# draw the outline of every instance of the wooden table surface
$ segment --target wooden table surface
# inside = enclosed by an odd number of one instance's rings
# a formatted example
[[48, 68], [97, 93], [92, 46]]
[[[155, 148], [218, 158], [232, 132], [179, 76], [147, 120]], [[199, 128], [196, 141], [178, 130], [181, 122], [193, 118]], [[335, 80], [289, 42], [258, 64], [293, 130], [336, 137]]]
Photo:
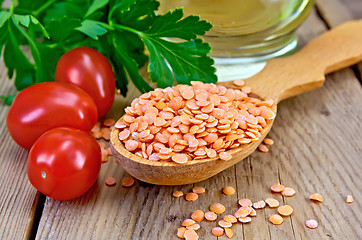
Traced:
[[[362, 239], [362, 233], [362, 94], [361, 81], [362, 64], [328, 75], [325, 85], [319, 89], [281, 102], [278, 108], [278, 116], [269, 136], [276, 141], [268, 153], [256, 152], [236, 165], [209, 179], [192, 185], [176, 186], [157, 186], [139, 182], [130, 188], [123, 188], [119, 181], [128, 174], [110, 157], [108, 163], [103, 164], [96, 184], [84, 195], [74, 200], [61, 202], [50, 199], [39, 193], [28, 181], [26, 171], [27, 151], [17, 146], [8, 133], [5, 122], [9, 107], [1, 103], [0, 108], [0, 143], [0, 239], [151, 239], [177, 239], [176, 233], [182, 221], [197, 209], [207, 210], [212, 203], [220, 202], [226, 206], [228, 215], [236, 211], [238, 199], [245, 197], [255, 201], [275, 196], [281, 203], [291, 205], [295, 212], [289, 217], [284, 218], [284, 223], [277, 227], [268, 222], [268, 216], [277, 211], [269, 208], [257, 211], [258, 216], [247, 224], [237, 224], [233, 226], [234, 239], [256, 240], [263, 239]], [[362, 18], [362, 0], [317, 0], [316, 6], [309, 17], [298, 30], [301, 46], [318, 35], [348, 20]], [[206, 187], [206, 191], [196, 202], [188, 202], [183, 198], [174, 199], [171, 195], [174, 190], [190, 191], [195, 186]], [[133, 98], [140, 94], [132, 90], [126, 99], [119, 97], [109, 116], [117, 119]], [[15, 93], [12, 81], [8, 80], [2, 60], [0, 66], [0, 95]], [[296, 194], [293, 198], [270, 193], [270, 186], [278, 182], [296, 189]], [[210, 230], [218, 223], [202, 221], [199, 232], [201, 239], [215, 239]], [[307, 198], [314, 192], [322, 194], [324, 198], [324, 203], [313, 203]], [[226, 196], [221, 193], [221, 188], [228, 185], [235, 187], [238, 191], [234, 195]], [[306, 219], [316, 219], [319, 223], [319, 227], [313, 230], [306, 228], [305, 223]], [[113, 187], [105, 186], [104, 181], [107, 176], [112, 176], [119, 182]], [[351, 205], [345, 202], [346, 194], [352, 194], [355, 200]], [[228, 239], [224, 236], [217, 239]]]

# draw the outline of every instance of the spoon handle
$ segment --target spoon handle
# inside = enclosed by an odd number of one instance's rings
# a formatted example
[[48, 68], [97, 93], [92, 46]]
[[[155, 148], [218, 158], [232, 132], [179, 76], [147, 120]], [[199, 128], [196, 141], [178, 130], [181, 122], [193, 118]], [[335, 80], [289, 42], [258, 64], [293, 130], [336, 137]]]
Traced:
[[362, 20], [348, 22], [329, 31], [317, 37], [308, 43], [305, 47], [295, 54], [287, 57], [273, 59], [269, 60], [266, 66], [262, 71], [248, 79], [245, 80], [246, 84], [252, 87], [253, 91], [261, 97], [265, 99], [272, 99], [278, 103], [282, 100], [317, 88], [323, 85], [326, 76], [324, 75], [357, 63], [362, 60]]

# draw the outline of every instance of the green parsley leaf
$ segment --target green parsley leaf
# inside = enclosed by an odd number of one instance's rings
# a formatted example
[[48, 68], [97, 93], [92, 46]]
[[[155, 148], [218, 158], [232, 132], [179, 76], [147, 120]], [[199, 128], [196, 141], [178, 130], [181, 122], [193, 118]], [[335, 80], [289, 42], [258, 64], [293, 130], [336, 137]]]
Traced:
[[11, 14], [7, 11], [0, 11], [0, 29], [4, 24], [11, 16]]
[[68, 39], [69, 35], [77, 28], [81, 25], [81, 21], [78, 19], [69, 19], [68, 17], [64, 16], [62, 18], [58, 19], [53, 19], [45, 26], [48, 32], [51, 37], [51, 40], [57, 43], [62, 42], [66, 39]]
[[90, 15], [92, 14], [97, 10], [104, 7], [108, 4], [109, 0], [94, 0], [90, 6], [84, 17], [86, 18]]
[[75, 29], [83, 33], [96, 40], [98, 40], [98, 36], [99, 36], [103, 35], [107, 33], [107, 29], [97, 22], [97, 21], [87, 19], [82, 22], [80, 27], [79, 27]]
[[200, 21], [198, 16], [189, 16], [185, 18], [181, 19], [183, 16], [183, 9], [177, 9], [172, 12], [170, 11], [165, 14], [166, 15], [161, 16], [155, 20], [150, 28], [146, 31], [147, 35], [154, 37], [162, 37], [179, 38], [187, 40], [194, 39], [199, 35], [202, 35], [212, 27], [212, 25], [204, 20]]
[[141, 76], [139, 73], [138, 66], [137, 62], [129, 56], [122, 45], [118, 44], [117, 37], [117, 35], [113, 34], [111, 36], [115, 52], [115, 55], [124, 68], [127, 73], [132, 80], [134, 84], [139, 90], [141, 92], [147, 92], [153, 90], [149, 85]]
[[33, 64], [31, 64], [29, 60], [22, 51], [19, 46], [20, 46], [18, 41], [20, 34], [14, 22], [11, 17], [6, 23], [7, 27], [7, 33], [5, 41], [4, 56], [4, 62], [8, 69], [8, 77], [11, 78], [13, 77], [14, 71], [16, 71], [15, 86], [19, 91], [24, 89], [34, 84], [35, 80], [35, 69]]

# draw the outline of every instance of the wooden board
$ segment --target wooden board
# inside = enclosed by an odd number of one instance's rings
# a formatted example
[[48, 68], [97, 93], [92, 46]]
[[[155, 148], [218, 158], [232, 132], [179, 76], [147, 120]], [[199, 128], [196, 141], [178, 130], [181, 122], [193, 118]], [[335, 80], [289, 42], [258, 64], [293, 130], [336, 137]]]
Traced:
[[[0, 178], [1, 182], [0, 187], [0, 239], [18, 239], [24, 237], [29, 237], [31, 234], [36, 208], [40, 195], [31, 185], [27, 178], [26, 171], [27, 151], [18, 146], [11, 138], [6, 127], [6, 117], [9, 107], [2, 103], [1, 102], [0, 111], [0, 117], [1, 121], [0, 128], [1, 135], [0, 140], [1, 145], [0, 146]], [[7, 73], [5, 69], [3, 61], [0, 61], [0, 95], [5, 95], [14, 93], [13, 81], [8, 80]]]
[[[256, 152], [240, 163], [209, 179], [196, 184], [172, 187], [158, 186], [137, 182], [132, 188], [123, 188], [119, 183], [121, 178], [128, 175], [110, 156], [108, 163], [103, 164], [100, 175], [97, 182], [86, 195], [74, 200], [61, 202], [46, 198], [43, 209], [43, 201], [27, 180], [26, 171], [27, 152], [16, 145], [11, 139], [6, 129], [5, 121], [8, 107], [0, 105], [1, 124], [0, 169], [0, 239], [28, 239], [39, 223], [35, 239], [177, 239], [176, 232], [182, 221], [198, 208], [207, 211], [212, 203], [219, 202], [225, 205], [227, 210], [222, 216], [235, 212], [238, 199], [246, 197], [256, 201], [270, 197], [275, 197], [282, 203], [291, 205], [295, 211], [291, 217], [287, 217], [281, 226], [272, 226], [266, 218], [277, 210], [268, 208], [257, 211], [258, 216], [249, 224], [238, 224], [232, 228], [234, 232], [234, 239], [358, 239], [362, 234], [361, 222], [362, 202], [361, 152], [362, 131], [360, 125], [362, 113], [362, 90], [356, 74], [360, 74], [357, 69], [362, 69], [360, 64], [355, 70], [347, 69], [328, 75], [325, 84], [322, 88], [282, 102], [278, 107], [278, 116], [270, 134], [275, 142], [268, 153]], [[314, 11], [298, 31], [302, 45], [326, 30], [326, 26], [333, 27], [351, 18], [362, 18], [362, 3], [358, 0], [317, 0], [318, 14]], [[195, 186], [203, 186], [208, 190], [194, 202], [187, 202], [182, 198], [176, 199], [171, 196], [172, 191], [181, 190], [187, 193]], [[119, 97], [109, 116], [116, 118], [123, 114], [123, 108], [140, 93], [134, 90], [125, 98]], [[297, 190], [295, 197], [283, 197], [278, 194], [272, 194], [268, 188], [278, 181]], [[7, 80], [6, 71], [1, 61], [0, 70], [0, 94], [14, 93], [14, 89], [11, 82]], [[217, 239], [211, 233], [211, 229], [218, 223], [202, 221], [198, 232], [202, 239]], [[321, 193], [326, 201], [320, 204], [311, 202], [307, 197], [314, 192]], [[305, 227], [305, 220], [315, 218], [321, 225], [313, 231]], [[221, 188], [227, 185], [237, 188], [237, 193], [231, 196], [226, 196], [221, 193]], [[116, 178], [118, 184], [113, 187], [106, 187], [103, 182], [108, 175]], [[352, 194], [356, 200], [351, 204], [345, 203], [346, 194]], [[40, 208], [36, 216], [36, 206]], [[219, 239], [228, 239], [224, 236]]]

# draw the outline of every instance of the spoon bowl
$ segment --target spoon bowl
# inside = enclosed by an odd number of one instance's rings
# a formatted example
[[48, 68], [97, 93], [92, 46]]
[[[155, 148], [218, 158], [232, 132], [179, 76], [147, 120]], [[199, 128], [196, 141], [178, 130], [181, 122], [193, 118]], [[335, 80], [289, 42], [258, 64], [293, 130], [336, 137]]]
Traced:
[[[267, 64], [263, 70], [250, 78], [244, 80], [246, 86], [251, 87], [253, 95], [257, 95], [259, 99], [272, 99], [274, 102], [270, 109], [276, 114], [278, 101], [318, 88], [322, 86], [325, 79], [325, 75], [332, 72], [357, 63], [362, 60], [362, 45], [359, 40], [362, 39], [362, 20], [347, 23], [325, 33], [313, 40], [297, 53], [288, 57], [269, 60]], [[177, 185], [188, 184], [204, 180], [232, 166], [245, 158], [255, 151], [271, 129], [274, 120], [267, 120], [267, 124], [261, 131], [261, 137], [256, 141], [227, 151], [232, 154], [232, 159], [228, 161], [220, 160], [219, 157], [189, 161], [184, 164], [180, 164], [173, 162], [168, 162], [152, 161], [141, 157], [132, 153], [125, 149], [124, 144], [118, 139], [119, 129], [113, 128], [111, 133], [110, 146], [113, 154], [115, 158], [129, 174], [138, 179], [149, 183], [161, 185]], [[222, 82], [217, 84], [230, 88], [236, 88], [232, 81], [227, 82]]]

